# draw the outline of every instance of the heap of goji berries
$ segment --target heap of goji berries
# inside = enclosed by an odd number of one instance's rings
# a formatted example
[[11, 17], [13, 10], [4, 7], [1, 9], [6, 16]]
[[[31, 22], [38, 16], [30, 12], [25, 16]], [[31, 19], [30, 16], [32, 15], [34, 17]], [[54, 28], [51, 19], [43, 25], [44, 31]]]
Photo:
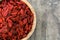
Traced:
[[33, 14], [30, 9], [25, 3], [20, 0], [3, 0], [1, 1], [0, 2], [0, 40], [21, 40], [21, 39], [26, 37], [31, 30], [32, 28], [34, 18]]

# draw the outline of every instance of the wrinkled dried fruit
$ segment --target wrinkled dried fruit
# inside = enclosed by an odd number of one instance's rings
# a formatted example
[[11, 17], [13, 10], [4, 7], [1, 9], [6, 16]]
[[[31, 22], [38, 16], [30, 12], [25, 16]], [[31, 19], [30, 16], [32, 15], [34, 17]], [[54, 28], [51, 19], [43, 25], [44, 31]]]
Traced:
[[33, 14], [29, 8], [25, 3], [20, 0], [3, 0], [1, 1], [0, 2], [0, 40], [21, 40], [21, 39], [26, 37], [31, 30], [32, 28], [34, 18]]

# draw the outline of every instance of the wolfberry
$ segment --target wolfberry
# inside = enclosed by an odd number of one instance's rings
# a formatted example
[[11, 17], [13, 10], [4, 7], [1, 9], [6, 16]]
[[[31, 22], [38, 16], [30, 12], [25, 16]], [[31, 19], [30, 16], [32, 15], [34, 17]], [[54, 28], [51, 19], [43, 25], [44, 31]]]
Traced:
[[30, 9], [25, 3], [20, 0], [3, 0], [1, 1], [0, 2], [0, 40], [21, 40], [21, 39], [26, 37], [28, 35], [32, 28], [34, 18], [33, 14]]

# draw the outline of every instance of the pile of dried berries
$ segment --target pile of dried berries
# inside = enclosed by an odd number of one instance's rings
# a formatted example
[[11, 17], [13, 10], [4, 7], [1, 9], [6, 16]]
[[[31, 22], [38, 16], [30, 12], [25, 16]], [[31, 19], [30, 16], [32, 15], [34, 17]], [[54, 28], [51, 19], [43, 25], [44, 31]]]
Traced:
[[21, 39], [26, 37], [29, 32], [30, 32], [32, 28], [33, 22], [34, 17], [33, 14], [29, 8], [25, 3], [20, 0], [3, 0], [1, 1], [0, 2], [0, 40], [21, 40]]

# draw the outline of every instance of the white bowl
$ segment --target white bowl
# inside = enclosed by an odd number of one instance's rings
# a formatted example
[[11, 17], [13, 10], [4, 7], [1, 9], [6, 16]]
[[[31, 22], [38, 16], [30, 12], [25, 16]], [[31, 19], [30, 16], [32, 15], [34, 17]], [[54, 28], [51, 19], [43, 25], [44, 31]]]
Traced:
[[33, 33], [35, 29], [36, 25], [36, 16], [35, 12], [33, 8], [27, 0], [20, 0], [22, 1], [29, 7], [32, 12], [34, 16], [34, 18], [32, 28], [31, 30], [25, 38], [21, 39], [22, 40], [27, 40], [29, 37], [30, 39], [30, 37]]

